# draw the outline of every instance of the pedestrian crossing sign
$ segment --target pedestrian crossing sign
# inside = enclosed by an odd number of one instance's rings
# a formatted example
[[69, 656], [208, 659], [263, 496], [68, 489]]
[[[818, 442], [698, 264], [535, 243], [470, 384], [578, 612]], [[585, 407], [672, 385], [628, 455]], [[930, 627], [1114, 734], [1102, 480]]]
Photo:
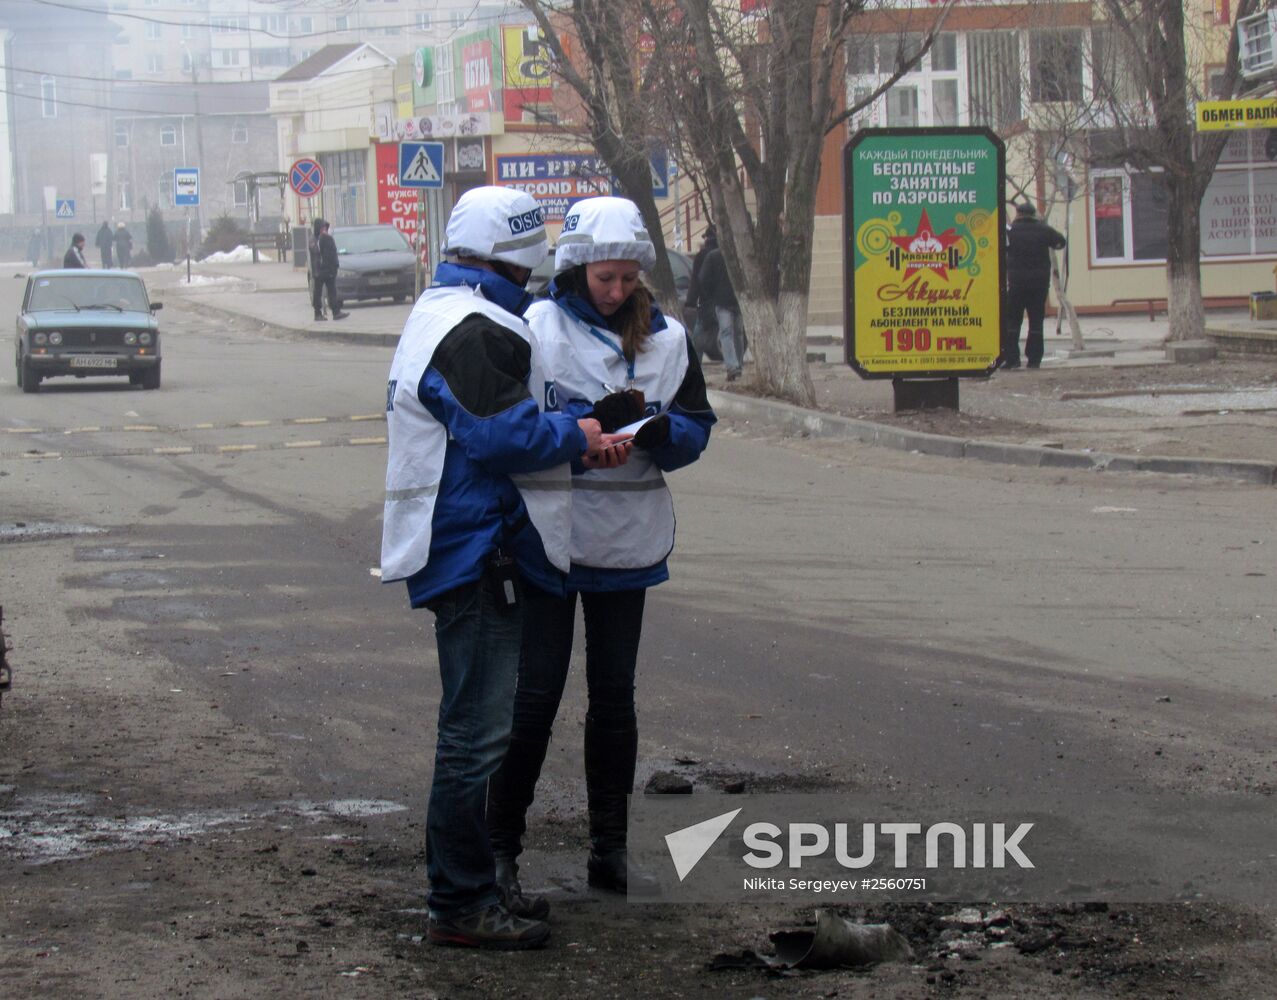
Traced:
[[55, 207], [55, 217], [59, 219], [70, 219], [75, 217], [75, 199], [57, 199]]
[[444, 177], [444, 145], [440, 142], [401, 142], [399, 146], [399, 186], [409, 188], [434, 189], [442, 188]]

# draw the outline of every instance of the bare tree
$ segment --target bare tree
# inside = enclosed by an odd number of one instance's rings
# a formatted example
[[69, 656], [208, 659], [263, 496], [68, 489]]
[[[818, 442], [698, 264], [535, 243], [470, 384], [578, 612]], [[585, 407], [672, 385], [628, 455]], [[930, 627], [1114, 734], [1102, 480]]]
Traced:
[[[658, 119], [659, 105], [646, 93], [643, 61], [638, 58], [643, 18], [634, 6], [609, 0], [519, 0], [533, 16], [554, 57], [554, 74], [578, 96], [584, 113], [584, 135], [618, 181], [625, 195], [637, 204], [657, 251], [657, 268], [650, 276], [658, 299], [667, 310], [677, 310], [680, 305], [665, 250], [661, 221], [654, 197], [649, 156], [654, 142], [668, 131]], [[573, 59], [571, 39], [580, 46], [582, 56]], [[556, 125], [556, 131], [573, 131], [573, 122]]]
[[858, 15], [892, 6], [875, 0], [779, 0], [751, 5], [702, 0], [643, 0], [658, 57], [652, 61], [662, 75], [657, 93], [670, 104], [670, 119], [678, 123], [683, 153], [708, 190], [721, 245], [756, 360], [756, 388], [800, 405], [812, 405], [816, 398], [806, 361], [806, 331], [816, 195], [825, 136], [880, 95], [924, 55], [954, 0], [913, 16], [910, 31], [921, 31], [915, 51], [902, 51], [890, 76], [878, 89], [854, 103], [847, 101], [846, 48], [856, 32]]
[[[725, 4], [712, 0], [642, 0], [632, 5], [600, 0], [520, 0], [538, 24], [556, 58], [558, 75], [582, 100], [589, 139], [642, 212], [658, 248], [665, 244], [650, 184], [648, 155], [653, 138], [663, 139], [706, 190], [757, 363], [757, 382], [762, 391], [808, 406], [816, 398], [806, 363], [806, 321], [816, 194], [824, 136], [875, 99], [921, 58], [954, 0], [915, 16], [911, 30], [923, 29], [915, 50], [902, 53], [891, 75], [878, 90], [847, 106], [844, 53], [859, 14], [895, 6], [887, 0], [773, 0], [742, 14], [743, 4]], [[663, 301], [670, 305], [673, 278], [662, 273], [652, 276]], [[573, 60], [567, 38], [578, 40], [582, 57]]]
[[[1169, 327], [1168, 341], [1202, 337], [1205, 323], [1201, 286], [1201, 204], [1228, 138], [1227, 132], [1196, 133], [1194, 108], [1203, 97], [1189, 53], [1196, 43], [1183, 0], [1099, 0], [1095, 6], [1101, 17], [1092, 28], [1089, 47], [1079, 44], [1077, 59], [1086, 51], [1092, 84], [1084, 95], [1078, 73], [1078, 93], [1058, 93], [1042, 81], [1061, 80], [1067, 75], [1053, 71], [1052, 60], [1063, 57], [1063, 49], [1050, 53], [1044, 45], [1030, 71], [1038, 77], [1032, 84], [1034, 97], [1045, 110], [1039, 120], [1093, 166], [1120, 166], [1135, 172], [1154, 171], [1165, 193], [1167, 221], [1166, 264]], [[1234, 24], [1216, 97], [1236, 93], [1239, 77], [1238, 43]], [[1239, 0], [1237, 18], [1242, 18], [1258, 9], [1258, 0]]]

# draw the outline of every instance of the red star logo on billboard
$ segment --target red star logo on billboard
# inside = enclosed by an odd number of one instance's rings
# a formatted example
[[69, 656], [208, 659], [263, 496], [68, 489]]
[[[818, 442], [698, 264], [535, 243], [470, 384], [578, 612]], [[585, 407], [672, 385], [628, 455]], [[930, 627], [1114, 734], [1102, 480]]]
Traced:
[[947, 269], [954, 264], [950, 249], [962, 239], [952, 227], [941, 233], [935, 232], [924, 208], [914, 234], [888, 238], [899, 248], [898, 256], [899, 266], [904, 266], [904, 279], [923, 269], [931, 269], [940, 277], [947, 280]]

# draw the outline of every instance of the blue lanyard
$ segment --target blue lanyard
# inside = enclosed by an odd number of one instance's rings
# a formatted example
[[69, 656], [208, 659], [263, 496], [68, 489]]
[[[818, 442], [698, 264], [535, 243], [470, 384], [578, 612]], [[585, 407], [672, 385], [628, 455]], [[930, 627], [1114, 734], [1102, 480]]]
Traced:
[[[586, 324], [587, 329], [591, 336], [602, 343], [612, 351], [625, 362], [627, 370], [627, 388], [633, 388], [635, 381], [635, 367], [633, 362], [626, 358], [623, 349], [591, 325]], [[603, 389], [611, 391], [609, 386], [605, 384]]]

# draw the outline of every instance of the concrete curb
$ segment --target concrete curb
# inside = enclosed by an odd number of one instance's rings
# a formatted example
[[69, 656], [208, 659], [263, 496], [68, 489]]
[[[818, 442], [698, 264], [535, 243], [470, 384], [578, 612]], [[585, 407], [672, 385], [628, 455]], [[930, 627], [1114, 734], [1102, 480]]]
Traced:
[[[257, 317], [247, 313], [224, 308], [209, 302], [180, 297], [181, 307], [197, 314], [217, 318], [231, 318], [252, 323], [267, 335], [294, 338], [302, 338], [324, 342], [395, 348], [400, 338], [400, 333], [384, 334], [335, 327], [328, 329], [314, 329], [288, 326]], [[339, 324], [345, 321], [328, 321]]]
[[1125, 455], [1085, 451], [1073, 451], [1016, 443], [965, 439], [908, 430], [864, 420], [802, 409], [791, 404], [711, 389], [708, 396], [718, 416], [758, 425], [794, 436], [855, 440], [868, 444], [941, 457], [964, 458], [1027, 467], [1156, 473], [1200, 476], [1241, 481], [1261, 485], [1277, 485], [1277, 464], [1246, 460], [1223, 460], [1158, 456]]

